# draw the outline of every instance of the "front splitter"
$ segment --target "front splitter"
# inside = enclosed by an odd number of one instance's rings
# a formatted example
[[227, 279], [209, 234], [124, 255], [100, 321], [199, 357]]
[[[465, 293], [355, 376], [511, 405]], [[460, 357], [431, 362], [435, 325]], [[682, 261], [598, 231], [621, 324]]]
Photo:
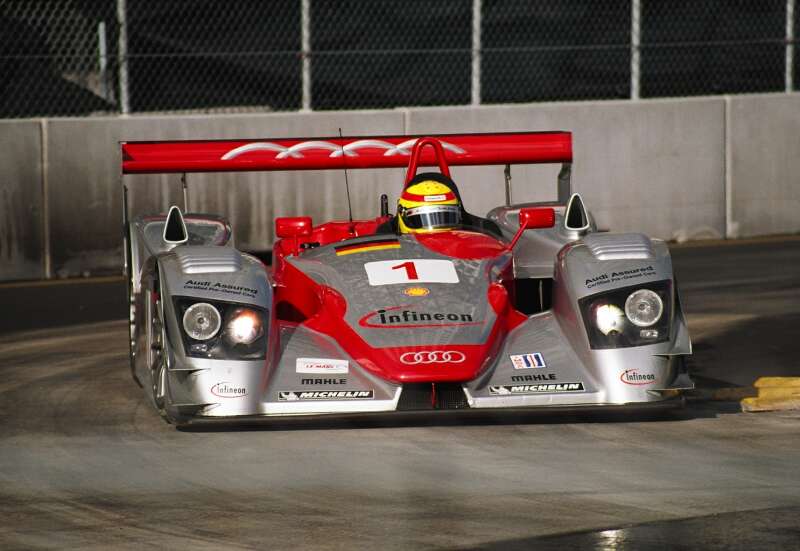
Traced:
[[528, 420], [541, 420], [549, 422], [558, 422], [560, 417], [569, 416], [588, 421], [636, 421], [635, 415], [648, 415], [676, 410], [686, 406], [683, 396], [661, 401], [614, 404], [563, 405], [477, 409], [471, 408], [373, 412], [279, 415], [251, 415], [220, 417], [194, 417], [178, 425], [182, 429], [218, 429], [243, 427], [286, 428], [345, 428], [356, 425], [360, 427], [400, 424], [423, 424], [427, 423], [460, 424], [467, 422], [494, 421], [500, 423], [524, 422]]

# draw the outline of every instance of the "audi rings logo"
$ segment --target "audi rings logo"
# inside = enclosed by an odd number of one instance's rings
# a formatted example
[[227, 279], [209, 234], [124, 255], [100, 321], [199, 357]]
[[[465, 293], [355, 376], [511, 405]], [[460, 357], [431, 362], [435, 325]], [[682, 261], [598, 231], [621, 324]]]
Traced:
[[406, 352], [400, 356], [400, 361], [405, 364], [410, 365], [442, 363], [461, 363], [465, 361], [466, 357], [462, 352], [456, 351], [421, 351], [417, 352]]

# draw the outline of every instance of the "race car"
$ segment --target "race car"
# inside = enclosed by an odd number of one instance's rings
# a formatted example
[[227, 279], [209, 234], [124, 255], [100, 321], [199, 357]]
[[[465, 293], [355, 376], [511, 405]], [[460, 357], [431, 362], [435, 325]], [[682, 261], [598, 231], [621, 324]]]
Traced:
[[[569, 132], [523, 132], [518, 133], [122, 143], [122, 174], [331, 169], [407, 168], [395, 211], [391, 213], [384, 195], [375, 219], [330, 221], [316, 225], [306, 216], [276, 218], [271, 264], [235, 248], [232, 226], [219, 215], [184, 213], [175, 205], [167, 213], [130, 217], [125, 199], [125, 244], [130, 310], [130, 364], [133, 376], [165, 420], [179, 425], [216, 420], [232, 421], [276, 417], [411, 411], [646, 407], [681, 404], [681, 392], [694, 387], [684, 363], [692, 348], [666, 244], [639, 233], [601, 233], [579, 195], [571, 192], [572, 137]], [[467, 212], [449, 168], [458, 165], [504, 165], [506, 203], [481, 216]], [[511, 164], [561, 163], [555, 201], [511, 205]]]

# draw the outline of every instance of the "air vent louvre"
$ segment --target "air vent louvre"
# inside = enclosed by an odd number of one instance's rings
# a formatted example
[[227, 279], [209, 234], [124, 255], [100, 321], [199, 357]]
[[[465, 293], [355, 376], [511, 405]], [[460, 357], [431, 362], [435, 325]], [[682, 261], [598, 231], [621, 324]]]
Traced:
[[415, 383], [413, 384], [404, 384], [398, 406], [398, 411], [406, 411], [440, 409], [468, 409], [469, 407], [462, 385], [458, 383]]
[[178, 259], [183, 274], [219, 273], [230, 273], [239, 271], [242, 267], [242, 261], [241, 256], [235, 249], [228, 247], [178, 247], [174, 251]]
[[596, 259], [601, 260], [649, 260], [655, 258], [655, 253], [650, 239], [645, 235], [636, 233], [626, 234], [610, 234], [594, 233], [584, 237], [584, 242]]

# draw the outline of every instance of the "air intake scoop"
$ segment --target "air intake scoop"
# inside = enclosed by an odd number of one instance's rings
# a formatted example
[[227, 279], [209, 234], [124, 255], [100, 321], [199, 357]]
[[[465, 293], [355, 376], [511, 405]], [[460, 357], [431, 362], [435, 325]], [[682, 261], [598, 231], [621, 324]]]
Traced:
[[593, 233], [584, 237], [583, 241], [595, 258], [600, 261], [611, 260], [651, 260], [655, 258], [655, 253], [650, 239], [645, 235], [636, 233], [624, 234], [611, 234]]
[[233, 273], [242, 269], [242, 258], [238, 251], [230, 247], [184, 246], [174, 250], [183, 273], [188, 274], [221, 273]]

